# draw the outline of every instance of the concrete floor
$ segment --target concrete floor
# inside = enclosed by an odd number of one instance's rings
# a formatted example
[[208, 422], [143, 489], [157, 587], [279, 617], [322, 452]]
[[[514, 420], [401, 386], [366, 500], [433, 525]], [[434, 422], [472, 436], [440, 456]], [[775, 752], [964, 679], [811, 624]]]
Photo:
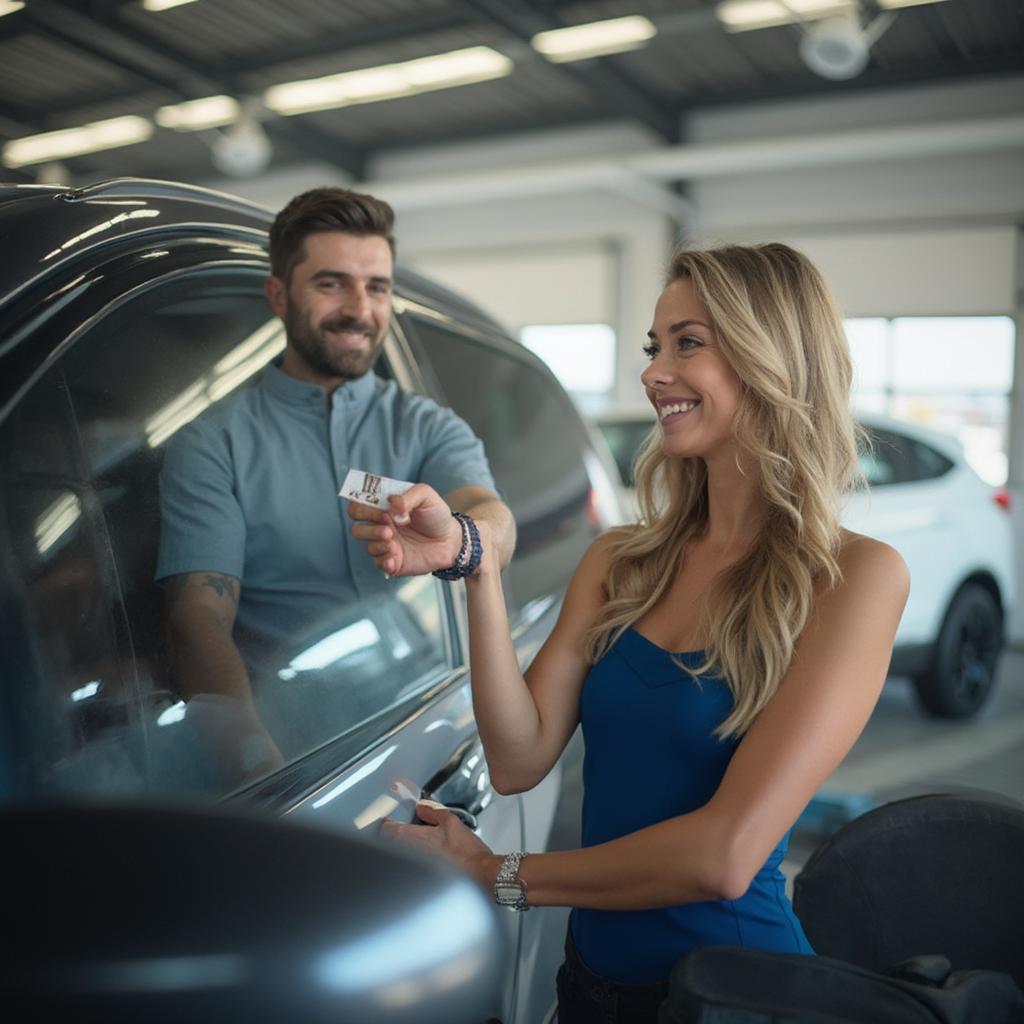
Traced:
[[[967, 789], [983, 789], [998, 792], [1024, 803], [1024, 650], [1012, 650], [1003, 655], [997, 688], [988, 705], [974, 720], [956, 721], [927, 718], [917, 707], [909, 680], [898, 678], [888, 680], [876, 710], [854, 748], [821, 791], [824, 797], [865, 807], [916, 794]], [[578, 847], [582, 745], [578, 731], [566, 753], [564, 778], [551, 845], [552, 850]], [[824, 834], [798, 827], [793, 836], [784, 870], [791, 879]]]
[[[1024, 803], [1024, 650], [1011, 650], [1004, 653], [995, 692], [978, 716], [968, 721], [929, 718], [918, 709], [909, 679], [890, 678], [868, 725], [849, 754], [820, 792], [828, 800], [846, 800], [862, 809], [913, 795], [976, 789], [995, 792]], [[796, 828], [783, 869], [790, 881], [817, 844], [825, 837], [823, 832]]]

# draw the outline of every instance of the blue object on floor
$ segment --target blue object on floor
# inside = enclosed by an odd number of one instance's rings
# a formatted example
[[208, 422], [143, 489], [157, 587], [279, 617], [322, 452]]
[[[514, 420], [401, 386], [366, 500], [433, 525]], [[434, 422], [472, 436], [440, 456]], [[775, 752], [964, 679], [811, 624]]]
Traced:
[[875, 807], [877, 802], [866, 793], [850, 793], [821, 791], [813, 797], [795, 824], [794, 831], [810, 832], [822, 836], [830, 835], [844, 825]]

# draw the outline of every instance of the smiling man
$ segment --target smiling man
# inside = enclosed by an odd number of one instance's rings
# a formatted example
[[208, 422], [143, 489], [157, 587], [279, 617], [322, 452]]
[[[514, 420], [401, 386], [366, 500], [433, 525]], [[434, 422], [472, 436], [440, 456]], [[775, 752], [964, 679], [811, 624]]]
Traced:
[[[248, 776], [280, 762], [279, 752], [258, 721], [253, 698], [253, 671], [278, 661], [281, 654], [336, 629], [340, 612], [379, 598], [390, 585], [352, 534], [339, 489], [350, 468], [430, 485], [452, 508], [479, 522], [505, 565], [514, 547], [514, 524], [508, 508], [498, 499], [481, 443], [456, 414], [372, 372], [391, 325], [394, 243], [391, 206], [374, 197], [338, 188], [319, 188], [295, 197], [277, 216], [270, 232], [271, 275], [264, 286], [270, 307], [286, 326], [286, 348], [278, 363], [267, 367], [256, 386], [238, 391], [183, 428], [169, 443], [160, 479], [162, 526], [157, 578], [165, 584], [174, 679], [183, 699], [194, 702], [199, 695], [229, 698], [241, 735], [259, 735], [267, 742], [248, 745], [267, 762], [238, 769]], [[457, 563], [464, 534], [459, 520], [424, 520], [416, 571], [447, 570]]]

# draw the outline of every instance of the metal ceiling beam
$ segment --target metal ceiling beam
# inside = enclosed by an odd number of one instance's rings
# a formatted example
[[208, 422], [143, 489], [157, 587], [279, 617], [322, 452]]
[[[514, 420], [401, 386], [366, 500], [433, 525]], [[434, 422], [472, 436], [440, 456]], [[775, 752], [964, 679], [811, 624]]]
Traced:
[[[998, 152], [1018, 149], [1024, 142], [1024, 116], [1016, 114], [861, 129], [745, 139], [655, 148], [649, 150], [575, 160], [546, 160], [510, 168], [502, 167], [390, 181], [374, 180], [370, 187], [400, 210], [431, 209], [511, 198], [576, 193], [583, 189], [606, 189], [630, 194], [639, 182], [649, 184], [751, 175], [764, 171], [851, 166], [933, 158], [949, 154]], [[649, 203], [652, 193], [639, 194]]]
[[[358, 179], [365, 175], [368, 155], [365, 149], [354, 146], [342, 139], [319, 130], [310, 123], [291, 117], [275, 117], [267, 118], [263, 125], [270, 136], [284, 139], [308, 156], [338, 168], [351, 177]], [[236, 75], [208, 67], [142, 30], [121, 21], [115, 30], [144, 48], [156, 47], [172, 57], [174, 61], [208, 82], [212, 92], [224, 92], [243, 98], [247, 90]]]
[[521, 122], [511, 122], [506, 119], [498, 126], [493, 122], [464, 121], [454, 128], [433, 129], [428, 124], [418, 131], [414, 140], [385, 141], [378, 145], [375, 154], [405, 150], [413, 146], [426, 147], [469, 142], [485, 143], [510, 136], [566, 128], [609, 124], [609, 119], [606, 111], [591, 111], [583, 114], [574, 109], [534, 115]]
[[[145, 33], [121, 24], [116, 26], [71, 9], [53, 0], [33, 0], [26, 8], [30, 23], [46, 34], [67, 43], [131, 74], [136, 81], [161, 87], [184, 100], [222, 92], [238, 93], [237, 83], [222, 76]], [[366, 152], [304, 125], [296, 124], [281, 130], [274, 128], [274, 133], [288, 137], [292, 144], [319, 160], [326, 160], [347, 174], [359, 179], [365, 172]]]
[[917, 84], [939, 84], [953, 80], [990, 77], [1024, 71], [1024, 52], [1007, 58], [977, 59], [966, 65], [963, 61], [933, 62], [915, 66], [894, 66], [890, 68], [869, 68], [856, 78], [840, 81], [820, 79], [810, 74], [766, 82], [750, 89], [729, 90], [713, 95], [704, 95], [687, 109], [707, 109], [718, 107], [798, 98], [808, 100], [821, 99], [834, 95], [877, 90]]
[[[627, 76], [604, 61], [591, 60], [551, 65], [584, 86], [593, 98], [606, 107], [609, 113], [641, 121], [665, 141], [678, 142], [680, 121], [676, 111], [664, 107]], [[542, 10], [526, 0], [462, 0], [463, 6], [475, 12], [487, 22], [496, 26], [527, 43], [539, 32], [566, 26], [561, 19]]]
[[183, 62], [172, 59], [151, 45], [141, 46], [127, 35], [87, 15], [71, 9], [53, 0], [34, 0], [24, 9], [33, 28], [78, 50], [129, 73], [138, 83], [158, 85], [183, 98], [196, 98], [212, 91], [212, 82]]
[[218, 61], [227, 73], [241, 75], [279, 64], [341, 53], [363, 47], [382, 46], [410, 38], [462, 28], [468, 23], [466, 17], [459, 13], [438, 12], [429, 14], [413, 14], [404, 16], [397, 22], [377, 22], [334, 32], [319, 33], [314, 39], [296, 41], [254, 54], [238, 55], [225, 55]]
[[[85, 109], [125, 101], [125, 85], [116, 86], [75, 93], [73, 97], [37, 105], [11, 107], [21, 119], [37, 123], [50, 118], [58, 118]], [[166, 88], [152, 82], [139, 82], [145, 88], [157, 90]], [[176, 89], [173, 94], [168, 96], [167, 102], [172, 102], [182, 97]]]
[[31, 119], [25, 118], [20, 110], [3, 104], [0, 108], [0, 138], [13, 138], [32, 133], [37, 130]]

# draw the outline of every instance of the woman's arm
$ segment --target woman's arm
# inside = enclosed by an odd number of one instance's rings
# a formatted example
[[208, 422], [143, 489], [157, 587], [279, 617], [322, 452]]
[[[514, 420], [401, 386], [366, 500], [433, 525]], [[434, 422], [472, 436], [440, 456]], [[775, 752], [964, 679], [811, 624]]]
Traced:
[[[776, 693], [741, 741], [714, 797], [702, 808], [604, 844], [577, 851], [530, 855], [519, 868], [533, 905], [563, 905], [605, 909], [642, 909], [688, 902], [739, 897], [807, 803], [849, 751], [871, 714], [886, 676], [895, 632], [910, 587], [906, 566], [893, 548], [863, 537], [850, 540], [839, 558], [844, 581], [817, 599], [811, 619], [800, 638], [791, 666]], [[386, 831], [453, 856], [486, 886], [492, 887], [502, 858], [480, 848], [446, 812], [426, 808], [420, 816], [439, 828], [388, 824]]]
[[[589, 667], [583, 652], [583, 636], [603, 601], [610, 534], [597, 539], [585, 554], [570, 583], [555, 627], [525, 675], [521, 673], [511, 637], [500, 579], [501, 563], [505, 553], [504, 536], [485, 515], [477, 522], [484, 554], [477, 573], [466, 581], [470, 632], [470, 660], [474, 709], [487, 758], [492, 784], [502, 794], [532, 789], [552, 769], [578, 723], [580, 690]], [[431, 564], [451, 565], [458, 549], [457, 539], [444, 546], [453, 522], [448, 505], [433, 489], [419, 483], [400, 496], [391, 498], [388, 512], [353, 503], [348, 512], [355, 521], [352, 531], [383, 571], [402, 575], [423, 571]], [[423, 552], [445, 551], [441, 558]]]
[[492, 785], [501, 793], [524, 792], [537, 784], [550, 772], [578, 724], [580, 693], [589, 667], [583, 650], [583, 636], [602, 603], [607, 570], [609, 534], [592, 543], [571, 580], [554, 629], [523, 676], [520, 670], [510, 633], [497, 560], [484, 541], [485, 552], [478, 573], [466, 581], [469, 619], [471, 680], [475, 716], [486, 753]]

